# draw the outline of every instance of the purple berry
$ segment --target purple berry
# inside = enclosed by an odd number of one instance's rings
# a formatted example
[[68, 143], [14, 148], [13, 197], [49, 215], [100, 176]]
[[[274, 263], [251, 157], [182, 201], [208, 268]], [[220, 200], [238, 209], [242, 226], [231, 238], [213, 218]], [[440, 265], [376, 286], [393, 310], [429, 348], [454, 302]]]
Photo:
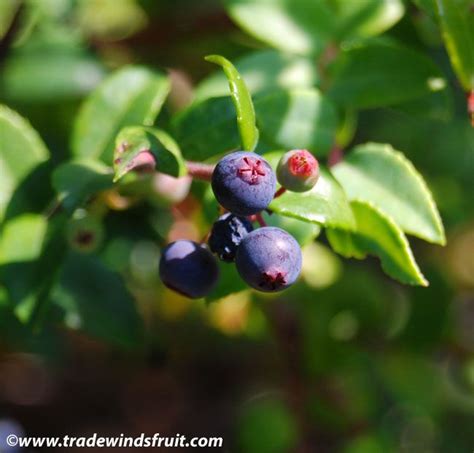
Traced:
[[208, 240], [209, 246], [212, 252], [218, 255], [221, 260], [228, 262], [234, 261], [237, 248], [244, 237], [254, 229], [250, 221], [245, 218], [236, 216], [230, 213], [227, 213], [222, 216], [214, 223]]
[[258, 290], [266, 292], [274, 292], [282, 290], [293, 284], [300, 274], [302, 263], [302, 254], [298, 243], [292, 236], [280, 228], [272, 227], [262, 227], [248, 234], [241, 242], [237, 250], [236, 259], [236, 267], [243, 280], [252, 287]]
[[221, 205], [228, 210], [236, 215], [245, 216], [256, 214], [266, 208], [272, 200], [275, 192], [276, 182], [276, 178], [274, 173], [267, 161], [257, 154], [249, 152], [240, 151], [229, 154], [219, 161], [214, 170], [212, 177], [212, 188], [216, 198]]
[[159, 270], [160, 278], [166, 286], [181, 294], [191, 298], [198, 298], [206, 296], [213, 288], [217, 281], [218, 277], [218, 267], [217, 262], [213, 255], [203, 246], [195, 242], [187, 240], [180, 240], [170, 243], [163, 251], [159, 266]]
[[312, 189], [318, 180], [319, 176], [319, 165], [317, 160], [308, 150], [293, 150], [284, 154], [278, 163], [277, 172], [278, 181], [285, 189], [296, 192], [304, 192]]

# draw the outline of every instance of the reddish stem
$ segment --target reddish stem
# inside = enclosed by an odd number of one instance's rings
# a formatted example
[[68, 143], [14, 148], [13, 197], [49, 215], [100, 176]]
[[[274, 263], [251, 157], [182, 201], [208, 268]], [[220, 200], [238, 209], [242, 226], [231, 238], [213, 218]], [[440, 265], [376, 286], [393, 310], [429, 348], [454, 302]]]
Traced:
[[467, 94], [467, 110], [470, 117], [470, 119], [472, 127], [474, 127], [474, 89]]
[[211, 181], [213, 172], [215, 167], [214, 165], [201, 163], [197, 162], [187, 161], [186, 164], [187, 170], [189, 175], [196, 179], [207, 181]]
[[286, 192], [286, 188], [284, 187], [280, 187], [276, 192], [274, 195], [274, 199], [277, 198], [282, 195]]
[[337, 146], [334, 146], [331, 150], [328, 157], [328, 166], [331, 167], [335, 166], [337, 164], [343, 160], [343, 158], [344, 154], [342, 149]]
[[261, 213], [257, 213], [256, 215], [255, 213], [255, 218], [257, 222], [258, 222], [261, 227], [266, 227], [267, 225]]

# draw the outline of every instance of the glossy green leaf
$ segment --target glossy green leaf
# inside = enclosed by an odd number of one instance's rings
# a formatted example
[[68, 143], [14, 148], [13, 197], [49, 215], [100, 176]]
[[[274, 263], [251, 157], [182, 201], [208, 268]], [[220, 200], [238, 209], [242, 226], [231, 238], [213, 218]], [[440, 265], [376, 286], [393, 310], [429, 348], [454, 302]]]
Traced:
[[446, 80], [436, 65], [426, 55], [394, 43], [378, 43], [353, 48], [343, 51], [331, 70], [334, 80], [329, 92], [329, 97], [344, 106], [356, 108], [371, 108], [398, 104], [419, 98], [445, 89], [447, 84]]
[[258, 96], [255, 100], [255, 106], [257, 113], [257, 121], [264, 141], [285, 149], [295, 149], [299, 148], [308, 149], [316, 155], [325, 155], [330, 149], [334, 143], [338, 120], [336, 110], [332, 102], [326, 98], [315, 88], [301, 88], [288, 91], [279, 90]]
[[99, 161], [89, 160], [78, 160], [64, 163], [57, 167], [53, 173], [52, 178], [52, 184], [58, 195], [58, 202], [70, 213], [85, 202], [87, 198], [102, 190], [104, 190], [112, 186], [112, 169]]
[[[308, 58], [279, 52], [275, 50], [263, 50], [250, 53], [235, 61], [235, 65], [245, 82], [249, 91], [253, 94], [277, 88], [307, 88], [318, 84], [319, 80], [316, 65]], [[225, 96], [229, 90], [227, 77], [220, 71], [214, 73], [202, 81], [197, 87], [194, 94], [194, 101], [200, 101], [212, 97]]]
[[240, 141], [236, 120], [236, 113], [230, 97], [219, 97], [217, 98], [211, 98], [199, 103], [194, 104], [181, 112], [172, 119], [173, 134], [176, 138], [182, 151], [183, 155], [186, 159], [202, 161], [239, 147]]
[[204, 58], [208, 61], [220, 65], [223, 69], [228, 81], [232, 99], [237, 113], [237, 122], [240, 134], [242, 149], [249, 151], [254, 151], [258, 141], [259, 133], [256, 124], [255, 112], [251, 97], [244, 80], [232, 63], [225, 58], [219, 55], [211, 55]]
[[179, 147], [171, 136], [164, 131], [153, 127], [135, 126], [130, 126], [121, 130], [116, 139], [116, 144], [114, 154], [114, 181], [117, 181], [134, 168], [138, 164], [137, 157], [142, 153], [151, 153], [154, 158], [154, 164], [157, 170], [175, 177], [186, 175], [186, 167]]
[[427, 281], [421, 273], [415, 261], [409, 244], [403, 232], [392, 219], [370, 203], [355, 200], [350, 203], [356, 220], [357, 227], [356, 232], [352, 232], [336, 230], [327, 230], [327, 237], [333, 249], [345, 257], [363, 258], [368, 254], [379, 257], [382, 267], [387, 274], [403, 283], [416, 285], [427, 286]]
[[[324, 226], [352, 230], [355, 225], [354, 220], [349, 203], [342, 188], [329, 171], [322, 167], [320, 177], [316, 185], [311, 191], [300, 193], [290, 192], [288, 191], [273, 200], [269, 207], [274, 213], [313, 223]], [[274, 168], [282, 152], [273, 152], [265, 155], [264, 156]]]
[[345, 190], [351, 200], [357, 200], [366, 201], [373, 204], [393, 219], [404, 231], [433, 243], [445, 244], [445, 237], [442, 223], [431, 194], [422, 177], [402, 153], [396, 151], [389, 145], [370, 143], [356, 147], [341, 163], [332, 168], [334, 174]]
[[321, 228], [318, 224], [306, 222], [295, 218], [262, 212], [262, 215], [267, 225], [280, 228], [286, 231], [294, 237], [301, 246], [303, 246], [312, 241], [319, 235]]
[[143, 340], [143, 324], [136, 308], [132, 297], [119, 274], [110, 270], [95, 256], [70, 253], [62, 267], [59, 282], [52, 294], [53, 302], [65, 310], [65, 323], [69, 328], [82, 330], [90, 335], [124, 347], [135, 347], [141, 344]]
[[466, 91], [470, 90], [474, 90], [474, 16], [473, 11], [474, 5], [472, 0], [436, 0], [437, 11], [443, 34], [443, 38], [454, 69], [462, 85]]
[[76, 156], [95, 159], [100, 159], [111, 165], [115, 138], [117, 134], [123, 127], [131, 125], [152, 125], [169, 91], [169, 81], [165, 76], [141, 67], [125, 67], [107, 78], [91, 95], [82, 106], [75, 123], [72, 141], [73, 152]]
[[0, 219], [0, 223], [3, 218], [8, 203], [20, 183], [24, 181], [33, 171], [40, 164], [48, 160], [49, 153], [43, 142], [37, 133], [28, 122], [15, 112], [4, 106], [0, 106]]

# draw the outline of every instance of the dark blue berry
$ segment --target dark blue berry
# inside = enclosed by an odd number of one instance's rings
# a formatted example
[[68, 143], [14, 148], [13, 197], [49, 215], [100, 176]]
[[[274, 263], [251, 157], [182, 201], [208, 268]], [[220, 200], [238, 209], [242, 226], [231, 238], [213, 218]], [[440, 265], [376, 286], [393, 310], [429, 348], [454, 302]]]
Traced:
[[274, 292], [282, 290], [293, 284], [300, 274], [302, 262], [301, 250], [296, 240], [289, 234], [280, 228], [272, 227], [262, 227], [248, 234], [241, 242], [238, 248], [235, 261], [238, 272], [246, 283], [258, 290], [266, 292]]
[[257, 154], [249, 152], [239, 151], [229, 154], [222, 159], [216, 166], [212, 176], [212, 188], [216, 198], [221, 205], [228, 210], [236, 215], [245, 216], [256, 214], [266, 208], [272, 200], [275, 192], [276, 182], [276, 176], [267, 161]]
[[212, 252], [218, 255], [221, 260], [228, 262], [234, 261], [237, 248], [244, 237], [254, 229], [251, 222], [244, 218], [236, 216], [230, 213], [227, 213], [222, 216], [214, 223], [208, 240], [209, 246]]
[[160, 278], [166, 286], [181, 294], [191, 298], [198, 298], [206, 296], [213, 288], [217, 281], [218, 277], [218, 266], [216, 260], [209, 250], [201, 245], [195, 242], [187, 240], [179, 240], [168, 245], [163, 251], [159, 266], [159, 270]]

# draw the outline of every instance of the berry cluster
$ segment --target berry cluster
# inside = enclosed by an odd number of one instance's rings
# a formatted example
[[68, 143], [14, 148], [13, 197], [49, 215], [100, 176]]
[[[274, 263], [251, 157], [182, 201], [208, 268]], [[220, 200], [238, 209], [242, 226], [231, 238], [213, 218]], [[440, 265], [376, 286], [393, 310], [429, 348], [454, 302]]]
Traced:
[[[211, 181], [214, 194], [217, 200], [226, 211], [214, 224], [208, 238], [208, 246], [185, 240], [179, 240], [168, 245], [163, 251], [160, 263], [160, 277], [166, 286], [188, 297], [197, 298], [205, 296], [212, 290], [218, 279], [218, 265], [213, 253], [222, 261], [235, 263], [238, 273], [248, 285], [260, 291], [269, 292], [281, 291], [294, 283], [300, 274], [302, 263], [302, 254], [297, 241], [287, 232], [279, 228], [262, 225], [254, 230], [251, 220], [261, 219], [261, 211], [266, 210], [273, 198], [286, 190], [301, 192], [312, 189], [319, 178], [319, 164], [312, 154], [305, 150], [294, 150], [286, 153], [279, 162], [276, 175], [267, 161], [255, 153], [241, 151], [230, 153], [220, 160], [213, 170]], [[277, 179], [282, 188], [275, 194]]]

